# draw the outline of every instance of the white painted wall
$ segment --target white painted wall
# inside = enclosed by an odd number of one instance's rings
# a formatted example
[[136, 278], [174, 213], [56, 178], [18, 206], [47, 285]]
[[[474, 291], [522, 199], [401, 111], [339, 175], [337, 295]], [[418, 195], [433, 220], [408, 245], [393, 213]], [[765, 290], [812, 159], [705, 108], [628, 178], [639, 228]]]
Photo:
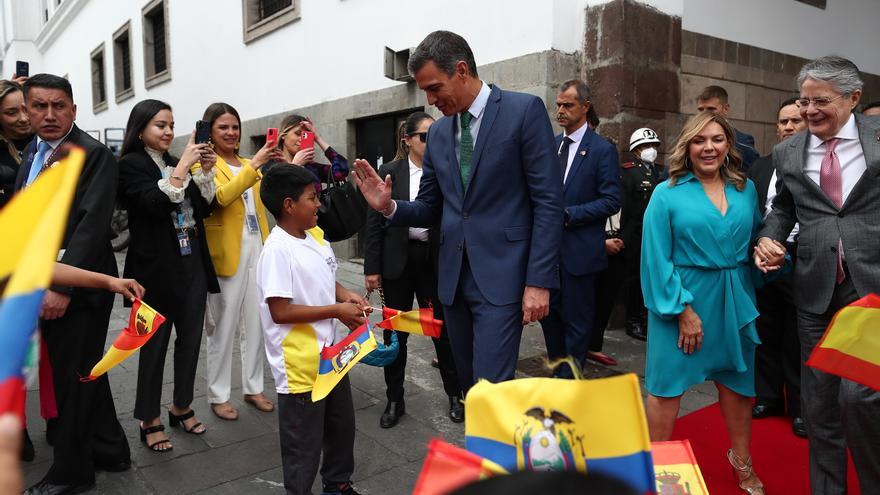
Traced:
[[880, 43], [880, 0], [827, 0], [827, 9], [823, 10], [792, 0], [738, 0], [734, 2], [727, 0], [684, 0], [683, 29], [806, 58], [814, 58], [830, 54], [837, 54], [852, 60], [863, 71], [880, 75], [880, 58], [876, 53]]
[[[49, 46], [43, 47], [42, 60], [32, 60], [32, 73], [43, 71], [69, 75], [78, 105], [78, 124], [87, 129], [123, 127], [133, 104], [147, 97], [168, 101], [174, 108], [179, 134], [187, 131], [209, 103], [222, 100], [236, 106], [244, 120], [400, 84], [383, 77], [384, 46], [397, 50], [416, 46], [429, 31], [448, 28], [462, 35], [468, 40], [480, 65], [556, 48], [567, 52], [578, 51], [583, 34], [583, 11], [588, 0], [559, 0], [561, 7], [553, 2], [526, 0], [447, 0], [440, 2], [425, 0], [301, 0], [301, 19], [247, 45], [242, 42], [242, 0], [168, 0], [172, 81], [144, 90], [141, 10], [144, 0], [88, 0]], [[112, 33], [131, 18], [133, 80], [135, 97], [116, 105], [114, 97]], [[92, 115], [89, 53], [104, 42], [109, 109]]]

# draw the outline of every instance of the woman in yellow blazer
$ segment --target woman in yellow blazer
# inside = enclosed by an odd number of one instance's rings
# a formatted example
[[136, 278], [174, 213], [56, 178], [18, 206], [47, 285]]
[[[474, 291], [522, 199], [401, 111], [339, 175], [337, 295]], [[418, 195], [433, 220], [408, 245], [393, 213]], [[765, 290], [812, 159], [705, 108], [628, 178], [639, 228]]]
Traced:
[[213, 212], [204, 222], [209, 250], [221, 289], [220, 293], [211, 295], [208, 299], [206, 320], [208, 400], [215, 415], [226, 420], [237, 420], [238, 412], [230, 402], [233, 346], [236, 329], [240, 328], [240, 352], [242, 359], [242, 382], [244, 401], [265, 412], [273, 411], [274, 405], [263, 394], [263, 367], [265, 356], [255, 279], [255, 269], [263, 243], [269, 231], [265, 210], [260, 200], [259, 189], [262, 165], [281, 156], [272, 143], [260, 149], [251, 161], [238, 155], [241, 132], [240, 116], [233, 107], [224, 103], [214, 103], [207, 108], [202, 119], [210, 123], [212, 143], [217, 157], [215, 180], [216, 198]]

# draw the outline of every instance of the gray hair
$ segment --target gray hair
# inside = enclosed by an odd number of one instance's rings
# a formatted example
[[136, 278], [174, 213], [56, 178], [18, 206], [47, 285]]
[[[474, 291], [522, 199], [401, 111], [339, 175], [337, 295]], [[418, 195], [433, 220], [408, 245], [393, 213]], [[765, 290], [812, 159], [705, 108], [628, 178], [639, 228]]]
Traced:
[[565, 82], [560, 85], [558, 90], [560, 93], [565, 91], [572, 87], [575, 87], [579, 103], [586, 104], [591, 98], [591, 92], [587, 83], [578, 79], [573, 79]]
[[478, 78], [478, 73], [472, 50], [465, 39], [456, 33], [441, 30], [430, 33], [416, 48], [411, 54], [408, 63], [408, 70], [412, 76], [429, 62], [433, 61], [439, 70], [450, 76], [455, 75], [456, 65], [459, 61], [465, 61], [471, 77]]
[[859, 68], [852, 62], [840, 56], [830, 55], [811, 60], [804, 65], [796, 78], [799, 89], [807, 78], [828, 83], [840, 94], [849, 94], [862, 89], [864, 84], [860, 76]]

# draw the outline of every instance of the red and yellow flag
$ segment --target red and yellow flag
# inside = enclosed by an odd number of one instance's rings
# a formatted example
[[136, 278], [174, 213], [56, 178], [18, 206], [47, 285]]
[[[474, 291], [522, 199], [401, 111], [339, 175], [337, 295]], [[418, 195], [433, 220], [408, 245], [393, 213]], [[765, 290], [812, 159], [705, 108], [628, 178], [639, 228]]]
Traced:
[[814, 349], [806, 364], [822, 371], [849, 379], [880, 391], [880, 297], [872, 293], [839, 310], [832, 320], [820, 342]]
[[414, 490], [412, 495], [444, 495], [468, 484], [489, 477], [508, 473], [502, 467], [491, 461], [435, 438], [431, 440], [425, 460]]
[[678, 440], [680, 441], [652, 442], [651, 446], [653, 459], [657, 494], [677, 494], [708, 495], [708, 490], [688, 440]]
[[151, 339], [166, 318], [138, 299], [133, 303], [128, 326], [122, 330], [117, 338], [105, 355], [93, 368], [88, 376], [79, 379], [83, 382], [93, 381], [126, 359]]
[[440, 337], [443, 321], [434, 319], [433, 308], [423, 308], [404, 312], [399, 310], [388, 308], [383, 306], [382, 311], [383, 321], [377, 324], [378, 328], [400, 331], [437, 338]]

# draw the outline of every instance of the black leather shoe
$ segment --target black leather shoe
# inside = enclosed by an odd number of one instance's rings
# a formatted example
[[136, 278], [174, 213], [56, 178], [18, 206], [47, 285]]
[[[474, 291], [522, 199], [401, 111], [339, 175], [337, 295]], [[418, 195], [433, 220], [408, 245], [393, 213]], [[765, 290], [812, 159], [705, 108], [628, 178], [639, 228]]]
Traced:
[[462, 423], [464, 420], [464, 407], [461, 401], [461, 397], [457, 395], [452, 395], [454, 396], [449, 396], [449, 418], [455, 423]]
[[399, 421], [400, 417], [405, 414], [405, 405], [403, 400], [399, 401], [389, 401], [383, 413], [380, 418], [380, 427], [385, 429], [394, 427]]
[[780, 416], [784, 415], [784, 411], [782, 407], [777, 407], [759, 404], [752, 407], [752, 417], [755, 419], [760, 419], [773, 416]]
[[95, 461], [94, 467], [96, 471], [97, 470], [109, 472], [123, 472], [129, 470], [131, 467], [131, 460], [129, 459], [119, 461], [111, 461], [107, 462]]
[[90, 490], [95, 487], [95, 482], [80, 484], [54, 484], [47, 482], [44, 480], [32, 486], [25, 491], [23, 495], [71, 495], [81, 493]]
[[35, 450], [27, 429], [23, 429], [23, 439], [21, 449], [21, 453], [20, 457], [22, 461], [26, 462], [30, 462], [34, 460], [35, 456]]
[[797, 436], [802, 438], [806, 438], [808, 437], [806, 428], [804, 420], [800, 417], [795, 417], [792, 421], [792, 432]]
[[638, 321], [632, 321], [627, 323], [626, 328], [626, 334], [632, 338], [642, 341], [646, 341], [647, 337], [646, 326]]

